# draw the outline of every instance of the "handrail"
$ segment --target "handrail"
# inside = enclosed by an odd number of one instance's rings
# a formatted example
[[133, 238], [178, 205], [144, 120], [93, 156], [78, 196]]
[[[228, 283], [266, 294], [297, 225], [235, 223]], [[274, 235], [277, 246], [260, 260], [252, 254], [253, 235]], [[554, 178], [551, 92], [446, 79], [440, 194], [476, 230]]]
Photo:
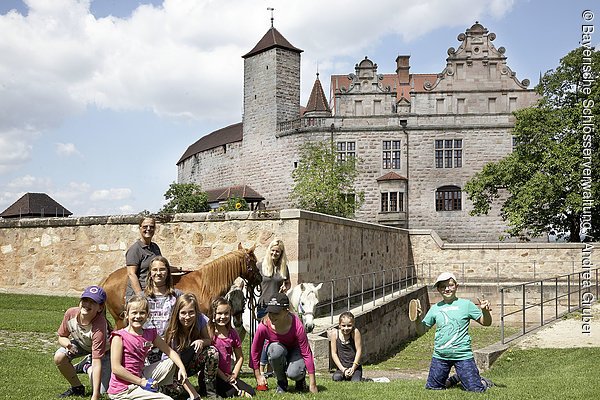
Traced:
[[[500, 324], [501, 340], [503, 344], [510, 342], [563, 316], [572, 312], [585, 309], [593, 300], [599, 297], [599, 269], [592, 269], [588, 271], [583, 271], [560, 275], [550, 278], [521, 283], [500, 288], [501, 316]], [[507, 339], [505, 333], [505, 326], [507, 317], [520, 314], [521, 331]], [[508, 312], [507, 295], [514, 291], [520, 292], [521, 307]], [[591, 293], [589, 304], [582, 301], [584, 293]], [[526, 311], [539, 309], [539, 319]], [[548, 310], [548, 303], [553, 303], [554, 312], [544, 313], [544, 309]], [[592, 276], [596, 279], [583, 279], [583, 274]], [[572, 303], [572, 297], [577, 294], [577, 303]], [[559, 291], [559, 288], [566, 288], [566, 291]], [[526, 326], [529, 318], [530, 326]], [[535, 319], [535, 323], [531, 323], [532, 319]], [[554, 292], [550, 289], [554, 286]], [[591, 291], [595, 289], [595, 295]], [[517, 295], [512, 297], [516, 299]]]
[[385, 301], [387, 297], [395, 297], [396, 294], [418, 283], [417, 265], [410, 265], [408, 266], [382, 269], [361, 274], [351, 275], [346, 277], [334, 278], [324, 282], [322, 290], [330, 295], [328, 301], [322, 301], [316, 306], [315, 313], [317, 315], [329, 314], [332, 325], [334, 322], [334, 315], [342, 311], [346, 311], [359, 306], [363, 311], [366, 304], [371, 304], [375, 305], [377, 300], [381, 300]]

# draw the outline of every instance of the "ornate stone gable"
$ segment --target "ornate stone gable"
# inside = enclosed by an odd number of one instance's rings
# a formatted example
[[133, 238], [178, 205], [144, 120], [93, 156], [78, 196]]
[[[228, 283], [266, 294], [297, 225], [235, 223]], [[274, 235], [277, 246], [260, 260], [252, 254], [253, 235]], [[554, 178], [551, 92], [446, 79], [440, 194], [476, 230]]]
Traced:
[[381, 93], [387, 93], [391, 92], [391, 86], [384, 87], [381, 83], [384, 78], [383, 74], [377, 74], [377, 64], [374, 63], [366, 57], [361, 62], [355, 65], [355, 72], [348, 75], [350, 82], [348, 89], [342, 87], [341, 91], [345, 93], [352, 94]]
[[519, 82], [515, 74], [506, 63], [505, 47], [496, 48], [492, 43], [496, 37], [495, 33], [488, 33], [487, 29], [477, 22], [472, 27], [459, 34], [457, 38], [461, 43], [457, 50], [453, 46], [447, 50], [448, 55], [446, 68], [438, 74], [435, 82], [427, 81], [423, 84], [423, 88], [428, 91], [465, 90], [473, 88], [473, 80], [480, 82], [486, 82], [487, 89], [499, 89], [504, 90], [527, 89], [530, 83], [528, 79]]

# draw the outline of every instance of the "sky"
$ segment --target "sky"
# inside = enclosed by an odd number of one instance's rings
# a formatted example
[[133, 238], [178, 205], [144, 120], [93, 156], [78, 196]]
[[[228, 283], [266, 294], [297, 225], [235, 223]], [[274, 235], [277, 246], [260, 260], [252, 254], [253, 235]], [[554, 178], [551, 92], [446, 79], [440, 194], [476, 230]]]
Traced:
[[[0, 0], [0, 213], [27, 192], [45, 192], [77, 216], [133, 214], [146, 210], [154, 213], [162, 207], [167, 187], [178, 179], [176, 163], [189, 145], [210, 132], [242, 120], [243, 62], [241, 56], [250, 51], [269, 29], [272, 7], [275, 28], [293, 45], [301, 49], [301, 104], [306, 105], [317, 72], [328, 96], [330, 75], [354, 73], [354, 66], [367, 56], [378, 65], [378, 73], [394, 73], [397, 55], [410, 55], [411, 73], [439, 73], [444, 69], [448, 48], [460, 46], [457, 37], [477, 21], [496, 35], [494, 46], [506, 48], [507, 63], [519, 80], [529, 79], [533, 88], [543, 73], [558, 66], [561, 57], [580, 45], [582, 26], [600, 20], [600, 8], [588, 1], [538, 0], [373, 0], [367, 1], [347, 0]], [[598, 11], [598, 18], [586, 23], [581, 16], [585, 10]]]

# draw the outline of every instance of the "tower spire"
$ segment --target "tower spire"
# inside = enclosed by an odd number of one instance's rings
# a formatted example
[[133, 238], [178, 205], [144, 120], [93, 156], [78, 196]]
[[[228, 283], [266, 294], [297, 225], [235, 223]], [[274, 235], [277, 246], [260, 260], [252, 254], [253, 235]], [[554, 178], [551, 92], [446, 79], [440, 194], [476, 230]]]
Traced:
[[271, 12], [271, 26], [273, 29], [274, 25], [274, 12], [275, 8], [271, 7], [267, 7], [267, 10]]

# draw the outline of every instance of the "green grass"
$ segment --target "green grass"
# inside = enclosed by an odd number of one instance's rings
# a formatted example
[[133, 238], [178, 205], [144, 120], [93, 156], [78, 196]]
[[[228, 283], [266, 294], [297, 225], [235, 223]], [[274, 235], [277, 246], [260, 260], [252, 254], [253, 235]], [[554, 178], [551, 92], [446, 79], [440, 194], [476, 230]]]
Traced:
[[[318, 395], [289, 393], [284, 395], [276, 395], [273, 390], [256, 395], [257, 399], [383, 399], [410, 398], [457, 399], [570, 399], [597, 398], [600, 391], [600, 385], [595, 368], [595, 361], [600, 358], [600, 348], [564, 349], [509, 350], [483, 375], [491, 379], [498, 385], [483, 395], [467, 393], [457, 389], [438, 392], [424, 390], [424, 380], [394, 380], [390, 383], [333, 383], [328, 373], [318, 374], [317, 380], [320, 393]], [[77, 304], [77, 298], [15, 295], [0, 294], [0, 327], [3, 335], [0, 339], [0, 375], [2, 379], [0, 386], [0, 399], [21, 400], [49, 399], [64, 391], [68, 385], [54, 366], [52, 359], [56, 346], [39, 344], [39, 337], [52, 339], [66, 308]], [[433, 341], [433, 330], [418, 339], [403, 345], [400, 351], [379, 364], [365, 366], [366, 369], [417, 371], [427, 370]], [[498, 337], [498, 328], [485, 328], [474, 325], [471, 330], [474, 348], [483, 347], [496, 341]], [[242, 378], [253, 385], [255, 381], [246, 368]], [[269, 385], [274, 388], [275, 379], [269, 379]], [[22, 338], [21, 342], [15, 341], [14, 337]]]
[[[429, 329], [425, 334], [414, 340], [404, 343], [393, 353], [387, 358], [376, 364], [364, 366], [368, 370], [392, 370], [405, 372], [416, 371], [424, 371], [428, 370], [433, 349], [433, 342], [435, 329]], [[497, 342], [500, 340], [500, 328], [496, 326], [484, 327], [476, 323], [472, 323], [470, 329], [473, 350], [480, 349]], [[512, 335], [520, 329], [513, 327], [509, 327], [505, 329], [506, 335]]]

